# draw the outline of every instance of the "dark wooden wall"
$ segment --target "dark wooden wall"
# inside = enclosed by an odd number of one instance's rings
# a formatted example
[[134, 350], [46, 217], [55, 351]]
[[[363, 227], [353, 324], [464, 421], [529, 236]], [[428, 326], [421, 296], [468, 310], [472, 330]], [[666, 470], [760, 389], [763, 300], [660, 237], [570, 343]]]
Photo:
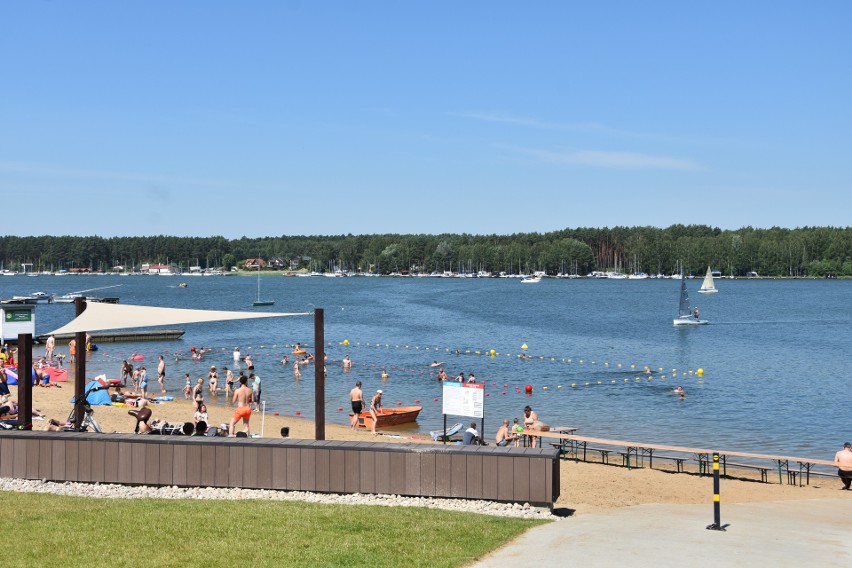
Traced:
[[163, 486], [190, 486], [233, 487], [338, 493], [395, 494], [401, 495], [492, 500], [552, 507], [560, 493], [559, 449], [508, 448], [443, 445], [373, 443], [284, 439], [258, 439], [54, 432], [0, 431], [0, 477]]

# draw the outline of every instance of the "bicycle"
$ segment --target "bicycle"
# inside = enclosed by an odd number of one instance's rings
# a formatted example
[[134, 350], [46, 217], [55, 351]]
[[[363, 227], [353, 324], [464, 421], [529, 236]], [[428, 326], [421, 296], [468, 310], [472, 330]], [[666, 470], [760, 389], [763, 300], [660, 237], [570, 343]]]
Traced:
[[85, 432], [90, 428], [97, 433], [102, 433], [102, 430], [94, 416], [94, 412], [88, 400], [88, 394], [93, 391], [100, 390], [107, 387], [98, 387], [88, 390], [80, 400], [75, 400], [74, 406], [71, 411], [68, 418], [67, 423], [75, 423], [77, 405], [84, 407], [84, 417], [79, 427], [73, 426], [65, 429], [71, 431]]

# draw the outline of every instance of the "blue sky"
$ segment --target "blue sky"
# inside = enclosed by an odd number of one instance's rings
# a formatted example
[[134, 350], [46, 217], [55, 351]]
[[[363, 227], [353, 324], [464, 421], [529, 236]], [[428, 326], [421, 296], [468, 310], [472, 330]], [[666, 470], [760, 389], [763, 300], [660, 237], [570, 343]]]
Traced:
[[723, 228], [820, 225], [849, 226], [852, 134], [852, 2], [585, 2], [171, 1], [8, 0], [0, 4], [0, 194], [7, 209], [0, 235], [155, 235], [249, 237], [304, 234], [540, 232], [582, 226], [706, 224]]

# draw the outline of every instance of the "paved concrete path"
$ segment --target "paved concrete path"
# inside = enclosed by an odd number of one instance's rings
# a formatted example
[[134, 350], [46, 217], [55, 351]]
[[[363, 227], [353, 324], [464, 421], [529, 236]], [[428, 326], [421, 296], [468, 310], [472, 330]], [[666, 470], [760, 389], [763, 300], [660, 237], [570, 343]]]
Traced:
[[844, 498], [794, 501], [783, 501], [722, 505], [721, 520], [723, 525], [728, 524], [726, 532], [705, 529], [713, 520], [713, 505], [642, 505], [568, 518], [533, 529], [474, 565], [479, 568], [536, 568], [575, 566], [586, 568], [623, 565], [632, 567], [677, 568], [736, 566], [791, 566], [852, 567], [852, 494], [844, 491]]

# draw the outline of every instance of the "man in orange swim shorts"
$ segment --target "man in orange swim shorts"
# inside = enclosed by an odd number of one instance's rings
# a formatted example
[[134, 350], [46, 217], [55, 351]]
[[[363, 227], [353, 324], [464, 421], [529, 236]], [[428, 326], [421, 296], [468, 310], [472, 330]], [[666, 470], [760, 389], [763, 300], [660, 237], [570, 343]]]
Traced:
[[253, 395], [251, 388], [247, 387], [247, 382], [248, 378], [244, 375], [239, 376], [240, 387], [234, 391], [232, 402], [236, 405], [229, 427], [229, 437], [235, 436], [235, 428], [236, 422], [242, 419], [244, 424], [244, 431], [246, 436], [250, 436], [250, 432], [251, 404]]

